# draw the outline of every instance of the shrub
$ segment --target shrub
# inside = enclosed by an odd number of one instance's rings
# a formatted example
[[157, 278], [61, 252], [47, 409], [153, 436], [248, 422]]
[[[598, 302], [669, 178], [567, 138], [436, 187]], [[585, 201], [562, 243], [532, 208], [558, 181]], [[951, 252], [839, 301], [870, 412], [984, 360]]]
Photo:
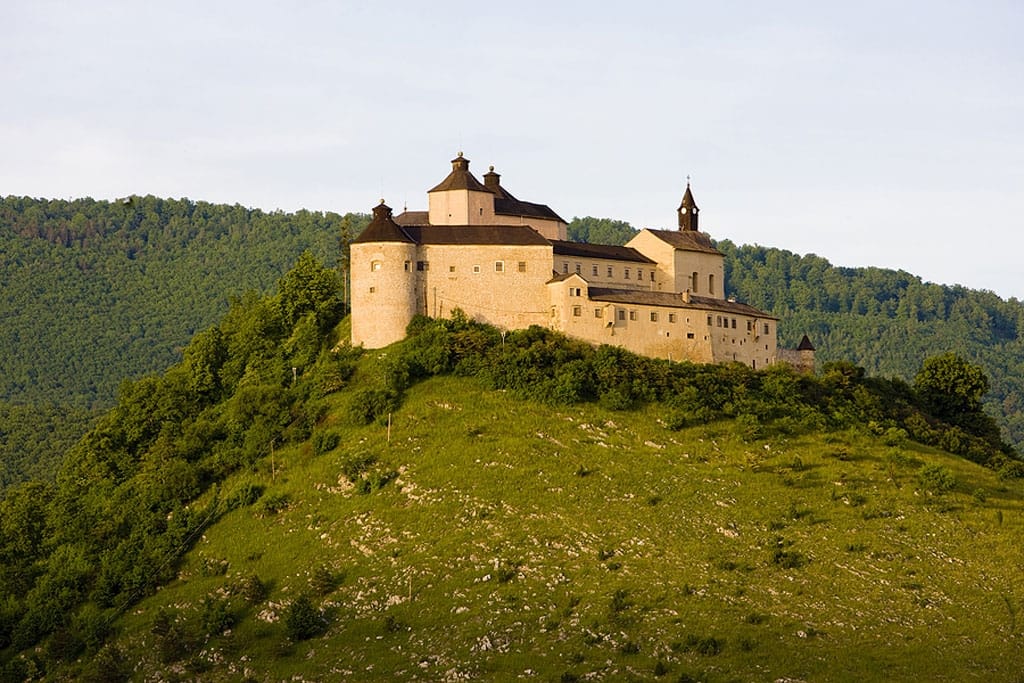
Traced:
[[315, 431], [312, 436], [312, 446], [314, 455], [321, 455], [335, 449], [340, 442], [340, 436], [337, 432], [331, 431]]
[[235, 590], [245, 601], [251, 605], [258, 604], [267, 598], [267, 588], [259, 576], [254, 573], [246, 576], [239, 580]]
[[330, 593], [337, 587], [341, 580], [342, 575], [334, 572], [327, 564], [321, 564], [314, 570], [310, 579], [310, 585], [313, 591], [320, 595], [326, 595]]
[[397, 408], [399, 401], [398, 392], [392, 389], [365, 389], [356, 393], [349, 404], [348, 413], [349, 418], [357, 424], [365, 425], [380, 419]]
[[918, 481], [921, 488], [926, 491], [934, 495], [940, 495], [953, 489], [956, 483], [955, 476], [946, 466], [935, 464], [924, 466], [918, 473]]
[[316, 608], [309, 597], [303, 594], [290, 603], [285, 612], [284, 620], [287, 637], [294, 642], [310, 639], [322, 632], [325, 624], [321, 611]]

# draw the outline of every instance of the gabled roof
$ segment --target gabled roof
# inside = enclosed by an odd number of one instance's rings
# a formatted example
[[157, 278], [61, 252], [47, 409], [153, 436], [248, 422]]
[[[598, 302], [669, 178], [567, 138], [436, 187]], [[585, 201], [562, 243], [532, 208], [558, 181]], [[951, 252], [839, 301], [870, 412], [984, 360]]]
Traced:
[[475, 178], [469, 170], [469, 160], [465, 158], [460, 151], [458, 156], [451, 161], [453, 168], [449, 175], [439, 184], [427, 192], [429, 193], [452, 190], [468, 190], [484, 192], [490, 192], [480, 181]]
[[556, 220], [562, 223], [567, 222], [546, 205], [523, 201], [515, 199], [502, 188], [499, 189], [507, 196], [495, 196], [494, 203], [495, 214], [500, 215]]
[[594, 258], [650, 264], [655, 264], [655, 261], [645, 256], [635, 249], [623, 246], [603, 245], [557, 240], [550, 240], [555, 255], [568, 256], [583, 258]]
[[722, 255], [719, 251], [714, 247], [709, 236], [705, 233], [694, 231], [675, 231], [648, 229], [646, 230], [664, 242], [675, 248], [687, 251], [694, 251]]
[[602, 301], [610, 303], [657, 306], [684, 309], [695, 309], [743, 315], [765, 319], [778, 320], [775, 316], [748, 305], [737, 302], [701, 296], [690, 295], [687, 302], [680, 293], [604, 288], [589, 286], [589, 298], [594, 301]]
[[419, 244], [519, 246], [549, 246], [549, 241], [527, 225], [504, 226], [498, 225], [468, 225], [464, 226], [442, 225], [411, 225], [404, 227], [404, 231], [414, 241]]
[[372, 220], [356, 239], [352, 240], [353, 243], [389, 242], [401, 242], [412, 243], [413, 241], [392, 218], [392, 209], [384, 204], [383, 199], [380, 204], [373, 209]]
[[425, 225], [429, 224], [429, 211], [406, 211], [394, 217], [394, 221], [400, 226], [417, 225]]

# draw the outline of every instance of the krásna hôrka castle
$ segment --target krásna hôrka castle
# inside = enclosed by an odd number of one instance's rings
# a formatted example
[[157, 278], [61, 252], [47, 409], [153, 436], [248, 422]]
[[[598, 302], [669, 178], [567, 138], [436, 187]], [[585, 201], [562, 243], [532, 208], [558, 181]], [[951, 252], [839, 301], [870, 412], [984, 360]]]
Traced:
[[507, 330], [543, 326], [594, 344], [612, 344], [646, 356], [706, 363], [739, 362], [756, 369], [784, 360], [805, 370], [813, 368], [813, 348], [806, 337], [796, 352], [777, 349], [777, 317], [725, 296], [724, 256], [698, 228], [699, 211], [688, 183], [679, 208], [676, 230], [643, 229], [623, 247], [567, 241], [567, 223], [547, 205], [519, 200], [503, 187], [492, 166], [481, 182], [469, 171], [469, 160], [459, 153], [448, 176], [428, 192], [428, 211], [406, 211], [394, 217], [383, 201], [374, 209], [371, 223], [351, 244], [351, 343], [373, 349], [401, 340], [415, 314], [444, 318], [459, 308], [470, 318]]

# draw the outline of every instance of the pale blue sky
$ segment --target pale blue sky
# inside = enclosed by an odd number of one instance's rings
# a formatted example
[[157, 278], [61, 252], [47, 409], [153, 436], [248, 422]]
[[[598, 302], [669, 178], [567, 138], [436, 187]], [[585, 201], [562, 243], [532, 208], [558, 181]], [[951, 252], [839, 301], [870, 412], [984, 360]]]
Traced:
[[368, 211], [382, 195], [392, 207], [426, 208], [426, 190], [444, 178], [457, 151], [464, 150], [478, 176], [494, 163], [508, 189], [522, 199], [547, 203], [564, 217], [591, 215], [626, 220], [638, 227], [672, 227], [688, 173], [702, 213], [702, 227], [714, 237], [821, 255], [837, 265], [902, 268], [931, 281], [993, 290], [1002, 296], [1024, 298], [1024, 2], [632, 2], [605, 8], [594, 2], [177, 2], [4, 0], [0, 13], [0, 195], [113, 198], [138, 193], [295, 210]]

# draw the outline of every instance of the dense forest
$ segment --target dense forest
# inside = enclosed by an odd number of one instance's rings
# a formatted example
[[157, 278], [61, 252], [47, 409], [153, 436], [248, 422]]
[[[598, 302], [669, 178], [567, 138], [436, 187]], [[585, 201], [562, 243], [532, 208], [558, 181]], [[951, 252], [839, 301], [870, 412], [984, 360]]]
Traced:
[[[242, 207], [144, 196], [111, 202], [83, 199], [70, 201], [7, 197], [0, 200], [0, 279], [5, 295], [0, 302], [0, 422], [0, 486], [54, 472], [62, 456], [101, 411], [112, 406], [121, 383], [174, 365], [193, 334], [217, 321], [246, 292], [266, 293], [306, 249], [326, 265], [343, 265], [346, 241], [360, 232], [368, 217], [363, 214], [265, 212]], [[1024, 347], [1019, 339], [1022, 305], [991, 293], [926, 283], [907, 273], [887, 270], [836, 268], [820, 257], [721, 241], [730, 293], [780, 316], [780, 342], [791, 347], [807, 332], [818, 349], [819, 362], [848, 360], [874, 374], [911, 380], [924, 358], [951, 350], [983, 367], [992, 382], [985, 406], [1016, 447], [1024, 442]], [[571, 240], [623, 244], [637, 231], [624, 221], [575, 217], [569, 229]]]
[[116, 202], [81, 199], [70, 201], [7, 197], [0, 200], [0, 321], [0, 467], [0, 488], [29, 476], [52, 474], [63, 453], [77, 440], [99, 413], [112, 405], [121, 382], [169, 367], [181, 359], [181, 352], [193, 334], [220, 319], [232, 300], [250, 291], [265, 293], [306, 249], [333, 267], [344, 257], [346, 240], [360, 232], [367, 220], [366, 215], [311, 212], [269, 212], [207, 202], [135, 196]]

